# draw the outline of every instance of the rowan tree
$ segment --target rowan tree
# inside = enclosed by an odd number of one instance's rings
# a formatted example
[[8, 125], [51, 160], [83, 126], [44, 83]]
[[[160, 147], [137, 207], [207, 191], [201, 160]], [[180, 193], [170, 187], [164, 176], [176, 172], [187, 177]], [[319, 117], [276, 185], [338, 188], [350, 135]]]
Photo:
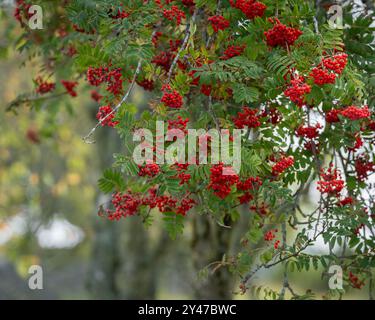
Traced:
[[[35, 109], [41, 100], [54, 104], [63, 96], [70, 96], [73, 112], [80, 112], [80, 106], [74, 103], [75, 96], [88, 93], [97, 104], [97, 125], [90, 130], [89, 124], [82, 123], [83, 143], [93, 143], [98, 130], [114, 130], [122, 138], [122, 146], [114, 156], [113, 167], [106, 170], [97, 185], [103, 192], [111, 194], [111, 201], [100, 207], [99, 216], [119, 224], [124, 219], [135, 219], [149, 227], [156, 220], [162, 220], [165, 230], [173, 240], [184, 236], [184, 226], [192, 222], [195, 216], [215, 224], [215, 239], [201, 236], [204, 241], [217, 241], [213, 260], [202, 269], [209, 274], [208, 281], [225, 282], [223, 274], [229, 271], [233, 281], [239, 281], [234, 287], [224, 287], [229, 292], [244, 293], [250, 288], [265, 298], [278, 299], [309, 299], [315, 297], [313, 292], [295, 292], [287, 278], [291, 272], [322, 268], [328, 282], [330, 266], [338, 265], [343, 269], [344, 288], [329, 290], [326, 297], [341, 297], [350, 287], [359, 290], [368, 284], [370, 299], [373, 295], [375, 231], [374, 218], [374, 133], [375, 127], [374, 104], [374, 58], [373, 13], [367, 1], [359, 8], [354, 2], [344, 5], [343, 27], [333, 24], [327, 12], [332, 4], [325, 1], [265, 0], [148, 0], [143, 1], [97, 0], [69, 0], [52, 3], [48, 1], [32, 1], [43, 6], [44, 30], [31, 30], [27, 24], [30, 1], [18, 0], [14, 15], [24, 32], [17, 42], [18, 49], [42, 60], [41, 72], [34, 77], [35, 91], [31, 94], [22, 95], [9, 106], [8, 110], [16, 110], [24, 103]], [[166, 121], [168, 129], [180, 129], [186, 134], [188, 129], [242, 129], [241, 168], [239, 174], [223, 175], [224, 164], [136, 164], [131, 156], [136, 146], [131, 137], [136, 129], [143, 128], [155, 132], [156, 120]], [[258, 270], [272, 268], [281, 265], [284, 270], [279, 292], [252, 284]], [[244, 214], [248, 220], [237, 252], [230, 252], [231, 230]], [[142, 87], [149, 106], [142, 110], [129, 101], [135, 86]], [[327, 248], [326, 254], [315, 254], [310, 249], [321, 240]], [[313, 194], [318, 198], [308, 206], [300, 204]], [[39, 112], [56, 112], [46, 108]]]

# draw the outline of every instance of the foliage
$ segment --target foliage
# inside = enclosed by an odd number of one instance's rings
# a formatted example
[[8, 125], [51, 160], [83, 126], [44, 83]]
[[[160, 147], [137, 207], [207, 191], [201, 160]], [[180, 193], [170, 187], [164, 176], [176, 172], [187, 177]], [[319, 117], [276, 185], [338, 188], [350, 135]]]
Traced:
[[[60, 80], [88, 80], [84, 83], [103, 97], [96, 99], [101, 106], [110, 106], [106, 115], [98, 113], [98, 123], [89, 136], [105, 125], [115, 127], [124, 145], [115, 156], [114, 168], [107, 169], [97, 184], [104, 193], [120, 193], [129, 196], [128, 202], [108, 209], [105, 213], [111, 220], [138, 214], [147, 226], [155, 216], [161, 216], [166, 230], [173, 240], [181, 235], [190, 215], [206, 215], [224, 228], [238, 223], [240, 214], [249, 216], [249, 225], [241, 241], [242, 249], [219, 263], [241, 279], [240, 289], [243, 293], [249, 288], [253, 276], [260, 269], [282, 265], [286, 272], [281, 293], [262, 287], [252, 287], [253, 295], [267, 299], [283, 299], [288, 289], [293, 299], [312, 299], [316, 296], [308, 290], [298, 295], [288, 283], [288, 273], [319, 268], [326, 273], [331, 265], [338, 264], [343, 268], [345, 283], [343, 294], [350, 286], [360, 290], [365, 282], [371, 286], [374, 273], [374, 196], [372, 179], [374, 171], [374, 52], [373, 15], [365, 13], [355, 17], [350, 6], [345, 8], [344, 24], [349, 28], [337, 29], [330, 27], [322, 8], [315, 8], [315, 1], [263, 0], [266, 10], [254, 18], [236, 1], [190, 1], [149, 1], [71, 0], [52, 5], [45, 1], [34, 1], [44, 6], [46, 29], [43, 33], [27, 28], [24, 2], [20, 2], [22, 34], [16, 44], [18, 50], [27, 52], [30, 58], [42, 57], [40, 76], [57, 84], [56, 88], [43, 94], [39, 84], [39, 92], [21, 96], [10, 105], [11, 110], [26, 102], [38, 110], [38, 100], [69, 94], [60, 84]], [[218, 165], [194, 164], [185, 167], [163, 164], [153, 171], [147, 166], [137, 166], [131, 156], [136, 146], [131, 139], [135, 129], [149, 129], [155, 135], [155, 120], [178, 122], [187, 118], [190, 129], [243, 129], [241, 173], [232, 182], [214, 174]], [[151, 92], [148, 107], [128, 104], [127, 99], [136, 84]], [[301, 199], [310, 192], [316, 192], [319, 180], [319, 199], [308, 212], [300, 208]], [[215, 32], [207, 18], [220, 14], [231, 23], [228, 28]], [[328, 255], [312, 255], [309, 250], [322, 238], [329, 251]], [[271, 30], [282, 43], [275, 46], [268, 35]], [[245, 187], [241, 186], [249, 179], [259, 179], [260, 183]], [[357, 286], [349, 274], [356, 274], [364, 283]], [[294, 39], [283, 39], [294, 32], [299, 35]], [[322, 80], [315, 75], [314, 70], [323, 73]], [[326, 67], [334, 60], [335, 67]], [[348, 106], [356, 106], [345, 113]], [[115, 214], [124, 210], [122, 217]]]

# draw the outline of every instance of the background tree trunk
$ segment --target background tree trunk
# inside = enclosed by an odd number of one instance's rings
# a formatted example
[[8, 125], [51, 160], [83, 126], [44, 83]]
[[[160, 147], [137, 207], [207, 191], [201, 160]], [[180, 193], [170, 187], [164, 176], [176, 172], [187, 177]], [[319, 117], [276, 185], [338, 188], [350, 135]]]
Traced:
[[[208, 217], [196, 214], [193, 219], [193, 224], [192, 253], [193, 265], [196, 272], [202, 269], [214, 261], [221, 261], [224, 254], [227, 254], [231, 244], [231, 230], [220, 226]], [[196, 299], [232, 299], [233, 279], [226, 268], [219, 268], [205, 280], [200, 280], [194, 283], [194, 294]], [[225, 221], [227, 224], [229, 221]]]

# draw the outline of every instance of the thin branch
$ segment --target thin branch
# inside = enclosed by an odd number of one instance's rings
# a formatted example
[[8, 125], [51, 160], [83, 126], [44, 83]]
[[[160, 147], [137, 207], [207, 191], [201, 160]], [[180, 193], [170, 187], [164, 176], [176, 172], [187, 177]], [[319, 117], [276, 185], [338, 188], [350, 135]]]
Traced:
[[185, 36], [183, 42], [176, 55], [174, 59], [168, 72], [167, 83], [169, 83], [174, 69], [176, 64], [180, 57], [180, 55], [182, 52], [186, 47], [191, 34], [191, 26], [194, 22], [196, 17], [197, 11], [197, 9], [195, 9], [195, 10], [190, 21], [187, 23], [185, 31]]
[[12, 101], [6, 109], [6, 111], [12, 111], [13, 109], [21, 104], [26, 103], [38, 101], [53, 99], [69, 93], [65, 91], [65, 92], [58, 93], [53, 95], [43, 96], [37, 96], [22, 98], [16, 99]]
[[319, 31], [319, 26], [317, 18], [320, 4], [321, 1], [320, 0], [316, 0], [315, 4], [316, 8], [316, 13], [314, 17], [313, 17], [315, 33], [317, 34], [321, 33]]
[[[221, 0], [218, 0], [216, 12], [216, 15], [219, 15], [220, 12]], [[211, 43], [211, 42], [213, 38], [212, 34], [211, 36], [208, 37], [206, 44], [206, 48], [208, 48]]]
[[92, 136], [96, 130], [107, 118], [116, 113], [123, 103], [125, 103], [129, 96], [135, 84], [136, 79], [140, 71], [142, 63], [142, 59], [139, 60], [139, 61], [135, 72], [131, 83], [126, 93], [121, 100], [116, 106], [113, 110], [104, 117], [98, 121], [96, 125], [91, 130], [87, 135], [82, 138], [85, 143], [93, 143], [96, 141], [89, 140]]
[[[289, 286], [288, 276], [287, 269], [287, 265], [285, 262], [284, 265], [283, 284], [279, 297], [280, 300], [284, 300], [286, 288]], [[286, 246], [287, 232], [286, 228], [286, 224], [284, 221], [282, 224], [282, 250], [285, 250]]]
[[241, 282], [244, 286], [256, 272], [263, 268], [267, 269], [279, 264], [292, 258], [297, 256], [315, 241], [323, 232], [323, 230], [316, 235], [311, 239], [308, 240], [305, 245], [300, 248], [294, 253], [279, 259], [280, 260], [274, 261], [276, 262], [268, 263], [258, 264], [255, 269], [251, 271], [243, 277], [243, 278]]
[[217, 131], [220, 131], [220, 127], [219, 122], [217, 118], [214, 109], [213, 111], [212, 102], [212, 98], [211, 94], [208, 98], [208, 109], [211, 114], [216, 127]]

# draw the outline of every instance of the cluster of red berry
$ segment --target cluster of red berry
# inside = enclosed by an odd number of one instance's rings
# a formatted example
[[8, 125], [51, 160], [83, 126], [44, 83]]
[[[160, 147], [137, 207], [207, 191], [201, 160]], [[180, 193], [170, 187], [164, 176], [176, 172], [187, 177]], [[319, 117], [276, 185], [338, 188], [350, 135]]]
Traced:
[[250, 210], [254, 211], [255, 212], [259, 215], [264, 217], [265, 216], [267, 215], [267, 207], [265, 203], [263, 201], [263, 203], [259, 205], [257, 204], [250, 206]]
[[147, 91], [151, 91], [154, 90], [154, 81], [152, 80], [146, 79], [142, 79], [144, 80], [138, 80], [136, 81], [138, 85], [142, 87], [143, 89]]
[[293, 45], [296, 40], [302, 35], [302, 31], [291, 27], [287, 27], [287, 26], [283, 24], [277, 19], [269, 19], [274, 24], [273, 28], [269, 30], [264, 32], [265, 37], [266, 35], [267, 44], [272, 47], [276, 47], [278, 46], [285, 47]]
[[109, 220], [117, 220], [131, 216], [136, 214], [141, 206], [147, 206], [151, 209], [157, 207], [160, 212], [176, 212], [176, 214], [185, 215], [193, 207], [196, 202], [192, 199], [187, 197], [182, 198], [180, 201], [169, 196], [165, 195], [157, 196], [157, 188], [153, 187], [148, 190], [148, 195], [134, 194], [130, 192], [126, 193], [115, 193], [112, 197], [112, 203], [115, 209], [114, 211], [107, 209], [107, 216]]
[[44, 94], [54, 90], [56, 86], [55, 83], [51, 82], [45, 81], [39, 76], [34, 80], [38, 87], [36, 88], [36, 92], [40, 94]]
[[175, 20], [177, 25], [180, 25], [182, 20], [186, 18], [185, 15], [185, 13], [176, 6], [174, 5], [170, 8], [172, 9], [164, 9], [163, 11], [163, 15], [167, 20], [171, 21]]
[[346, 197], [339, 202], [339, 206], [353, 205], [352, 204], [354, 203], [354, 199], [352, 197], [348, 196], [349, 197]]
[[158, 47], [159, 43], [159, 41], [160, 37], [164, 34], [162, 32], [158, 31], [154, 32], [154, 33], [151, 40], [155, 48]]
[[173, 39], [169, 40], [169, 47], [171, 52], [177, 52], [182, 43], [182, 40], [179, 39], [175, 40], [171, 40]]
[[359, 155], [355, 161], [354, 165], [356, 170], [357, 178], [360, 181], [365, 181], [363, 180], [367, 179], [369, 171], [370, 172], [374, 172], [375, 168], [375, 164], [371, 161], [369, 160], [367, 156], [363, 155]]
[[306, 138], [311, 139], [317, 138], [319, 135], [319, 129], [323, 128], [322, 127], [320, 123], [318, 123], [314, 126], [300, 126], [297, 130], [296, 132], [297, 136]]
[[343, 109], [332, 109], [326, 113], [325, 118], [328, 123], [335, 123], [340, 122], [339, 114], [340, 115], [351, 120], [359, 120], [369, 118], [371, 115], [371, 113], [368, 107], [368, 106], [363, 107], [363, 108], [355, 106], [349, 106]]
[[251, 191], [259, 189], [259, 188], [262, 184], [261, 178], [257, 177], [250, 177], [244, 181], [238, 181], [237, 184], [237, 191], [241, 191], [245, 193], [237, 198], [239, 199], [239, 200], [241, 204], [247, 203], [253, 200], [253, 195], [249, 192]]
[[26, 4], [24, 0], [16, 0], [16, 6], [13, 14], [16, 19], [17, 20], [22, 24], [22, 19], [25, 18], [30, 18], [31, 16], [30, 12], [29, 14], [29, 9], [31, 6], [31, 4]]
[[281, 113], [280, 113], [276, 107], [269, 107], [271, 108], [267, 108], [261, 112], [261, 117], [267, 118], [267, 122], [268, 122], [274, 125], [278, 124], [282, 119], [283, 118]]
[[348, 61], [348, 55], [344, 53], [340, 53], [342, 54], [337, 54], [331, 57], [325, 58], [322, 59], [322, 65], [327, 69], [331, 70], [337, 74], [339, 75], [342, 74], [342, 73], [346, 66]]
[[146, 164], [142, 166], [140, 165], [138, 165], [139, 171], [137, 176], [144, 177], [146, 176], [153, 177], [160, 173], [160, 169], [158, 165], [154, 163], [150, 163], [152, 164]]
[[184, 131], [185, 135], [187, 132], [187, 125], [190, 119], [188, 118], [184, 119], [180, 116], [178, 116], [177, 119], [173, 120], [172, 119], [168, 120], [168, 130], [174, 129], [178, 129]]
[[296, 76], [295, 78], [291, 80], [291, 83], [289, 87], [284, 91], [284, 95], [290, 98], [291, 101], [295, 103], [298, 107], [302, 107], [305, 103], [305, 95], [311, 92], [311, 88], [305, 81], [304, 77], [300, 76]]
[[220, 58], [222, 60], [227, 60], [236, 56], [238, 56], [242, 54], [246, 47], [245, 45], [239, 45], [241, 46], [234, 45], [230, 45], [232, 46], [227, 47], [223, 54]]
[[326, 113], [325, 118], [326, 122], [331, 123], [335, 123], [340, 122], [339, 116], [340, 112], [340, 110], [338, 109], [332, 109]]
[[359, 136], [361, 135], [356, 135], [355, 139], [355, 143], [353, 147], [348, 147], [348, 149], [350, 152], [354, 152], [361, 148], [364, 144], [364, 143], [361, 137]]
[[350, 283], [353, 288], [360, 289], [365, 285], [364, 281], [360, 281], [359, 278], [350, 271], [349, 274], [349, 279]]
[[230, 25], [230, 22], [220, 15], [216, 15], [209, 18], [208, 19], [209, 22], [211, 22], [212, 27], [215, 32], [218, 32], [219, 30], [223, 30], [227, 29]]
[[317, 182], [318, 186], [317, 188], [321, 193], [325, 193], [329, 195], [334, 195], [339, 198], [341, 192], [344, 188], [345, 185], [344, 180], [341, 179], [341, 175], [339, 171], [335, 168], [333, 168], [332, 162], [326, 172], [322, 169], [321, 168], [320, 176], [321, 180]]
[[257, 111], [256, 109], [252, 109], [244, 105], [243, 112], [238, 112], [236, 117], [234, 119], [233, 117], [233, 122], [236, 127], [237, 128], [242, 129], [246, 127], [251, 128], [256, 128], [260, 126], [261, 124], [260, 119], [257, 115]]
[[238, 182], [238, 175], [235, 174], [231, 175], [225, 175], [223, 174], [223, 170], [225, 170], [224, 166], [222, 163], [215, 165], [210, 168], [211, 175], [210, 176], [210, 182], [207, 189], [211, 189], [213, 191], [215, 195], [222, 199], [226, 198], [231, 192], [232, 191], [231, 187]]
[[362, 108], [354, 106], [348, 106], [339, 113], [342, 115], [342, 116], [351, 120], [358, 120], [368, 118], [371, 116], [371, 113], [368, 107], [369, 106], [366, 106]]
[[291, 156], [287, 156], [289, 157], [284, 157], [273, 165], [272, 168], [272, 174], [275, 176], [277, 176], [284, 172], [285, 170], [294, 165], [294, 158]]
[[69, 81], [61, 80], [62, 85], [63, 85], [70, 96], [75, 97], [77, 96], [77, 92], [73, 89], [78, 85], [78, 82], [74, 81]]
[[95, 101], [99, 103], [103, 97], [101, 94], [99, 94], [96, 90], [92, 90], [91, 93], [91, 98]]
[[278, 249], [278, 248], [280, 244], [280, 240], [277, 240], [276, 242], [275, 240], [274, 247], [275, 250]]
[[121, 93], [122, 89], [123, 80], [122, 79], [121, 68], [117, 68], [103, 67], [95, 68], [89, 67], [87, 71], [87, 79], [90, 84], [94, 86], [98, 86], [105, 82], [107, 86], [106, 90], [112, 94], [117, 95]]
[[256, 17], [262, 17], [267, 7], [262, 3], [255, 0], [230, 0], [230, 4], [231, 6], [240, 10], [245, 14], [247, 18], [252, 20]]
[[119, 121], [115, 121], [113, 120], [115, 116], [113, 112], [113, 110], [110, 105], [106, 105], [108, 106], [101, 106], [96, 116], [97, 120], [100, 121], [102, 126], [108, 126], [113, 127], [117, 125]]
[[179, 184], [182, 185], [189, 182], [191, 178], [191, 175], [184, 172], [180, 172], [178, 175], [179, 180], [180, 180]]
[[210, 96], [212, 92], [212, 87], [211, 85], [203, 84], [202, 83], [200, 90], [201, 93], [207, 96]]
[[120, 220], [121, 218], [125, 218], [136, 214], [141, 203], [141, 202], [138, 196], [132, 194], [131, 192], [124, 194], [118, 192], [112, 195], [112, 203], [116, 211], [107, 210], [108, 218], [110, 220]]
[[334, 84], [336, 79], [336, 74], [338, 75], [342, 74], [343, 71], [346, 66], [347, 62], [347, 54], [343, 53], [343, 54], [334, 55], [334, 56], [322, 59], [322, 62], [316, 67], [311, 70], [310, 76], [314, 79], [314, 83], [318, 85], [330, 84]]
[[181, 95], [176, 90], [172, 90], [170, 86], [168, 85], [164, 86], [163, 85], [162, 91], [163, 89], [163, 95], [161, 99], [161, 102], [165, 104], [167, 106], [171, 108], [178, 109], [182, 107], [183, 103], [183, 99]]
[[[207, 188], [213, 190], [215, 195], [222, 199], [226, 198], [232, 191], [232, 186], [236, 185], [237, 191], [244, 193], [240, 196], [238, 198], [241, 204], [249, 202], [253, 199], [252, 191], [259, 189], [262, 184], [261, 178], [257, 177], [250, 177], [241, 182], [238, 175], [230, 168], [225, 166], [221, 163], [216, 165], [215, 165], [210, 168], [211, 175], [210, 176], [210, 182]], [[225, 175], [224, 170], [227, 171]]]
[[67, 49], [65, 50], [64, 54], [68, 56], [69, 57], [73, 57], [76, 53], [77, 55], [77, 50], [73, 45], [69, 45]]
[[189, 182], [191, 178], [191, 175], [187, 173], [186, 172], [189, 166], [189, 164], [182, 164], [176, 163], [176, 167], [178, 172], [179, 172], [177, 176], [180, 181], [179, 184], [182, 185]]
[[183, 5], [187, 7], [191, 7], [195, 6], [194, 0], [183, 0], [181, 1]]
[[334, 84], [336, 79], [336, 75], [333, 73], [331, 73], [327, 70], [316, 67], [314, 68], [313, 68], [310, 74], [310, 78], [311, 77], [314, 79], [314, 83], [318, 85], [330, 84]]
[[[110, 17], [113, 19], [122, 19], [127, 18], [130, 14], [126, 12], [126, 11], [121, 8], [119, 8], [115, 14], [111, 14]], [[121, 5], [122, 7], [122, 4]]]
[[265, 233], [264, 238], [265, 241], [271, 241], [275, 239], [276, 235], [275, 233], [279, 232], [278, 231], [278, 229], [272, 229], [274, 230], [270, 230]]
[[161, 51], [160, 53], [153, 58], [151, 62], [161, 67], [167, 72], [168, 72], [171, 66], [174, 56], [171, 52], [167, 51]]
[[184, 198], [180, 201], [180, 205], [176, 208], [176, 213], [181, 215], [185, 216], [188, 211], [196, 204], [196, 201], [190, 198]]

